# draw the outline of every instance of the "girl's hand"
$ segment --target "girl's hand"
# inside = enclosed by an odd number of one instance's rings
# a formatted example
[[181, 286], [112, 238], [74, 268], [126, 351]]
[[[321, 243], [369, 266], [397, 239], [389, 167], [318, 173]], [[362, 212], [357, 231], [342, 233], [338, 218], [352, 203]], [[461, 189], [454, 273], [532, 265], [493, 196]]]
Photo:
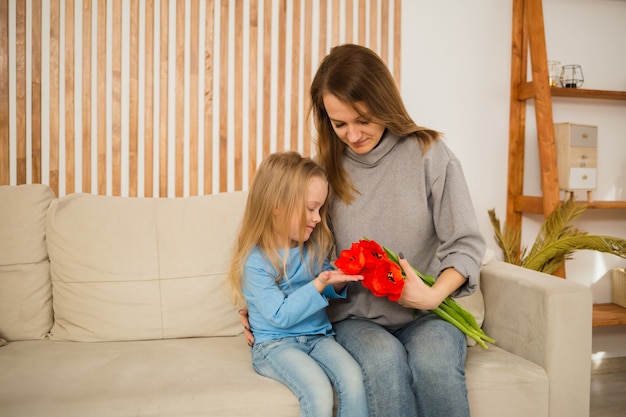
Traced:
[[331, 271], [324, 271], [313, 280], [313, 283], [321, 294], [328, 285], [333, 285], [336, 291], [339, 291], [344, 288], [346, 283], [355, 281], [359, 281], [363, 280], [363, 275], [350, 275], [346, 274], [341, 271], [337, 270]]

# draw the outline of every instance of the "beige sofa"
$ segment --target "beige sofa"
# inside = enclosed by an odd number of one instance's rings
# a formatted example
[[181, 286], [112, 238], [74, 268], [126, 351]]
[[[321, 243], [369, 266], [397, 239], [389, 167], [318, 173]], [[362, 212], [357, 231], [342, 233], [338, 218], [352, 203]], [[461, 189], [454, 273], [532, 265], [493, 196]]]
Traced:
[[[56, 199], [50, 189], [44, 185], [0, 186], [0, 338], [9, 342], [0, 349], [0, 417], [143, 416], [298, 416], [298, 401], [283, 385], [257, 375], [251, 368], [249, 350], [243, 338], [236, 309], [231, 305], [223, 284], [230, 248], [244, 207], [245, 192], [175, 199], [120, 198], [77, 194]], [[591, 292], [584, 286], [493, 260], [482, 268], [481, 282], [484, 299], [484, 328], [498, 343], [486, 350], [478, 346], [469, 348], [466, 368], [472, 417], [588, 417], [591, 340]]]

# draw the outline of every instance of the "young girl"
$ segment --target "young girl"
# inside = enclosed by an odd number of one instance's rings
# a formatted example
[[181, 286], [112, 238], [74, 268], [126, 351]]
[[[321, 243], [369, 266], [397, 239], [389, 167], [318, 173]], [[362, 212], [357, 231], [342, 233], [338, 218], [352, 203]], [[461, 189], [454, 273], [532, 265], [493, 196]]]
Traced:
[[329, 298], [345, 298], [347, 282], [361, 280], [362, 276], [344, 274], [333, 269], [327, 257], [334, 243], [327, 222], [328, 184], [325, 173], [319, 165], [295, 152], [285, 152], [271, 155], [262, 162], [251, 186], [229, 274], [236, 304], [248, 303], [250, 327], [255, 336], [252, 352], [253, 367], [260, 374], [283, 382], [299, 399], [301, 416], [321, 417], [333, 415], [333, 386], [338, 396], [338, 417], [362, 417], [368, 415], [362, 369], [344, 348], [335, 341], [332, 327], [325, 310]]

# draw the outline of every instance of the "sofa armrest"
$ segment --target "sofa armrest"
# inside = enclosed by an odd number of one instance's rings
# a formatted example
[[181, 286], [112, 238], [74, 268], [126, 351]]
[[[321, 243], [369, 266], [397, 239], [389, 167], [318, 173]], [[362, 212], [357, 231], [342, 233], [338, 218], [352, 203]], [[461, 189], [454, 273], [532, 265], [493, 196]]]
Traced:
[[481, 269], [481, 286], [485, 303], [485, 318], [483, 328], [488, 335], [494, 338], [497, 346], [542, 366], [548, 375], [550, 394], [550, 416], [588, 416], [589, 407], [592, 328], [592, 296], [590, 288], [577, 283], [499, 261], [491, 261]]

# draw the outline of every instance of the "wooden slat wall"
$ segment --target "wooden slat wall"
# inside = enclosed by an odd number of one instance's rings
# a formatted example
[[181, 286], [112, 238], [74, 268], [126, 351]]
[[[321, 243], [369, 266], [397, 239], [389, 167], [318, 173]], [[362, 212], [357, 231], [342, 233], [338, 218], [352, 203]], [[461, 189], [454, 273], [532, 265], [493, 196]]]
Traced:
[[7, 2], [0, 2], [0, 100], [0, 184], [7, 184], [9, 180], [11, 164], [10, 156], [9, 129], [9, 68], [10, 64], [8, 55], [9, 45], [9, 8]]
[[0, 0], [0, 184], [48, 183], [59, 196], [76, 192], [110, 195], [157, 197], [184, 196], [247, 189], [259, 162], [271, 152], [289, 149], [309, 155], [313, 152], [311, 127], [307, 125], [308, 87], [319, 62], [334, 45], [350, 42], [365, 45], [380, 53], [400, 83], [400, 40], [401, 0], [46, 0]]

